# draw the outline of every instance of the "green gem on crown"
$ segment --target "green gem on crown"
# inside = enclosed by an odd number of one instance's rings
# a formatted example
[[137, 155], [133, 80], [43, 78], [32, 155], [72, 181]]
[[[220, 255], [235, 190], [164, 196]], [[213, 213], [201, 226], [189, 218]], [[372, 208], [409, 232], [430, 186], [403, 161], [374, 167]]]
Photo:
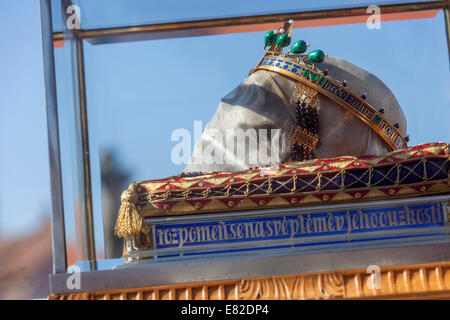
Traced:
[[284, 47], [288, 46], [291, 42], [291, 39], [288, 34], [286, 34], [284, 33], [280, 35], [277, 40], [276, 43], [278, 47]]
[[311, 60], [309, 61], [320, 63], [324, 61], [325, 55], [323, 51], [319, 49], [317, 50], [311, 51], [308, 55], [308, 60]]
[[309, 75], [311, 81], [317, 81], [319, 79], [319, 75], [314, 73], [311, 73], [310, 76]]
[[382, 117], [380, 115], [376, 114], [375, 115], [373, 119], [372, 118], [373, 122], [376, 122], [374, 123], [378, 124], [382, 121]]
[[295, 54], [299, 54], [303, 53], [307, 50], [307, 46], [308, 46], [306, 42], [302, 40], [298, 40], [300, 41], [295, 42], [292, 46], [290, 50], [291, 52]]
[[325, 83], [326, 78], [325, 77], [321, 77], [318, 82], [318, 85], [323, 85], [324, 81]]
[[305, 78], [309, 78], [308, 77], [311, 72], [309, 69], [306, 69], [303, 74], [302, 76]]
[[264, 42], [266, 46], [271, 46], [276, 43], [277, 37], [277, 33], [276, 35], [274, 31], [268, 31], [265, 35]]

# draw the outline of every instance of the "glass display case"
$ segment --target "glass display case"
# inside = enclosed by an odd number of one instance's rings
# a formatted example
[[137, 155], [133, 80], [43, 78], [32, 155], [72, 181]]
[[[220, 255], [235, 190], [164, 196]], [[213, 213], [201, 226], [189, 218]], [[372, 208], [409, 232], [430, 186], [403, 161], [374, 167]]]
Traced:
[[[133, 181], [164, 178], [180, 174], [186, 166], [186, 161], [174, 161], [173, 152], [182, 134], [187, 134], [191, 147], [196, 143], [222, 98], [245, 79], [261, 58], [264, 35], [269, 30], [277, 29], [285, 21], [294, 20], [293, 34], [332, 56], [340, 57], [370, 71], [383, 81], [394, 93], [407, 119], [410, 146], [431, 142], [446, 142], [450, 139], [449, 1], [376, 1], [375, 8], [372, 1], [290, 1], [262, 3], [258, 1], [230, 1], [213, 3], [206, 1], [137, 1], [41, 0], [52, 195], [53, 260], [54, 272], [51, 278], [52, 293], [71, 292], [65, 285], [68, 266], [77, 265], [90, 283], [86, 290], [118, 286], [126, 277], [129, 287], [203, 279], [198, 271], [187, 271], [183, 279], [178, 274], [183, 266], [183, 258], [161, 271], [153, 264], [154, 277], [144, 276], [145, 270], [136, 271], [134, 276], [124, 267], [123, 240], [114, 235], [114, 226], [120, 206], [121, 193]], [[210, 264], [208, 279], [215, 279], [225, 266], [216, 261]], [[249, 273], [227, 265], [229, 278]], [[272, 260], [265, 269], [255, 269], [254, 276], [267, 274], [275, 264]], [[427, 260], [440, 255], [450, 257], [443, 248], [429, 253]], [[412, 250], [405, 263], [415, 263], [416, 251]], [[362, 265], [362, 256], [347, 267]], [[312, 272], [315, 268], [304, 266], [303, 272]], [[395, 249], [388, 248], [389, 254], [395, 255]], [[192, 149], [182, 158], [189, 159]]]

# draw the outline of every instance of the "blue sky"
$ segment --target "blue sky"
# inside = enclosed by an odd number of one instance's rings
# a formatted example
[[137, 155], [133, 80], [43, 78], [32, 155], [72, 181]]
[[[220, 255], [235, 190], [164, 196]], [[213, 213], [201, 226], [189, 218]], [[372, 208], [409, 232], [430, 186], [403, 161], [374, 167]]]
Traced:
[[40, 20], [38, 2], [26, 0], [16, 1], [0, 0], [0, 133], [0, 233], [10, 235], [22, 234], [31, 229], [44, 218], [50, 207], [49, 195], [48, 154], [46, 135], [46, 120], [44, 96]]
[[[101, 229], [101, 214], [99, 168], [99, 157], [104, 150], [113, 149], [118, 153], [122, 166], [131, 173], [131, 180], [141, 180], [163, 177], [180, 172], [184, 168], [170, 163], [170, 152], [175, 143], [169, 140], [173, 129], [184, 128], [193, 131], [193, 120], [202, 120], [205, 125], [215, 111], [220, 99], [240, 83], [261, 57], [264, 32], [102, 45], [85, 44], [87, 93], [90, 122], [91, 155], [97, 231]], [[43, 219], [50, 208], [50, 194], [39, 9], [38, 1], [26, 0], [12, 1], [0, 0], [0, 222], [0, 234], [15, 236], [31, 231]], [[343, 58], [372, 72], [388, 85], [396, 96], [407, 118], [411, 145], [427, 142], [450, 141], [450, 72], [443, 16], [440, 12], [434, 19], [385, 22], [380, 30], [368, 30], [365, 24], [301, 29], [294, 29], [293, 39], [304, 39], [311, 43], [312, 48], [319, 48], [332, 55]], [[69, 169], [73, 166], [70, 124], [70, 96], [66, 96], [72, 81], [65, 68], [68, 64], [68, 48], [55, 50], [58, 71], [58, 89], [60, 93], [62, 145], [67, 191], [72, 192], [74, 175]], [[176, 7], [169, 4], [152, 11], [151, 19], [162, 19], [229, 14], [237, 12], [217, 7], [202, 11], [195, 6]], [[84, 15], [86, 26], [96, 26], [97, 18], [108, 24], [114, 23], [115, 7], [119, 2], [114, 0], [101, 17], [92, 13]], [[283, 7], [261, 6], [257, 9], [248, 1], [247, 5], [235, 6], [234, 11], [255, 13], [295, 8], [294, 2], [284, 2]], [[145, 9], [133, 17], [131, 10], [122, 12], [121, 21], [146, 19]], [[72, 214], [75, 207], [70, 195], [65, 204], [67, 215]], [[306, 1], [304, 6], [317, 7], [313, 1]], [[346, 1], [349, 5], [361, 1]], [[96, 236], [101, 239], [100, 230]], [[132, 7], [136, 1], [129, 2]]]

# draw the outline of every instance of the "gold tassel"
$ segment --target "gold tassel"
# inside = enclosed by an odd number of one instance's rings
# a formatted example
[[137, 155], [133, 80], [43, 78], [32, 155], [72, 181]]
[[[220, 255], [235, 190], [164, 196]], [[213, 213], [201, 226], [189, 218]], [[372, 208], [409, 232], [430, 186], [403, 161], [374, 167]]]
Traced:
[[121, 200], [122, 204], [119, 210], [118, 216], [115, 227], [115, 235], [123, 238], [130, 237], [134, 237], [136, 238], [143, 234], [145, 235], [148, 242], [149, 242], [149, 229], [147, 225], [143, 220], [137, 210], [136, 205], [138, 199], [137, 184], [133, 182], [128, 189], [123, 192], [121, 196]]

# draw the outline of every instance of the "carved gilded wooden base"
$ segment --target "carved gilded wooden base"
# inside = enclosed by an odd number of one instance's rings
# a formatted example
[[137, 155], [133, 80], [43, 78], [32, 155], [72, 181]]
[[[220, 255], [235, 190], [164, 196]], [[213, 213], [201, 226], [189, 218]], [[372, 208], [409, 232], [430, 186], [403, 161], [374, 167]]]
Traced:
[[48, 299], [55, 300], [184, 300], [249, 300], [266, 299], [270, 300], [289, 299], [428, 299], [450, 299], [450, 262], [387, 267], [380, 268], [379, 278], [368, 273], [363, 269], [316, 273], [275, 276], [229, 280], [190, 283], [129, 289], [120, 289], [101, 291], [64, 294], [52, 294]]

